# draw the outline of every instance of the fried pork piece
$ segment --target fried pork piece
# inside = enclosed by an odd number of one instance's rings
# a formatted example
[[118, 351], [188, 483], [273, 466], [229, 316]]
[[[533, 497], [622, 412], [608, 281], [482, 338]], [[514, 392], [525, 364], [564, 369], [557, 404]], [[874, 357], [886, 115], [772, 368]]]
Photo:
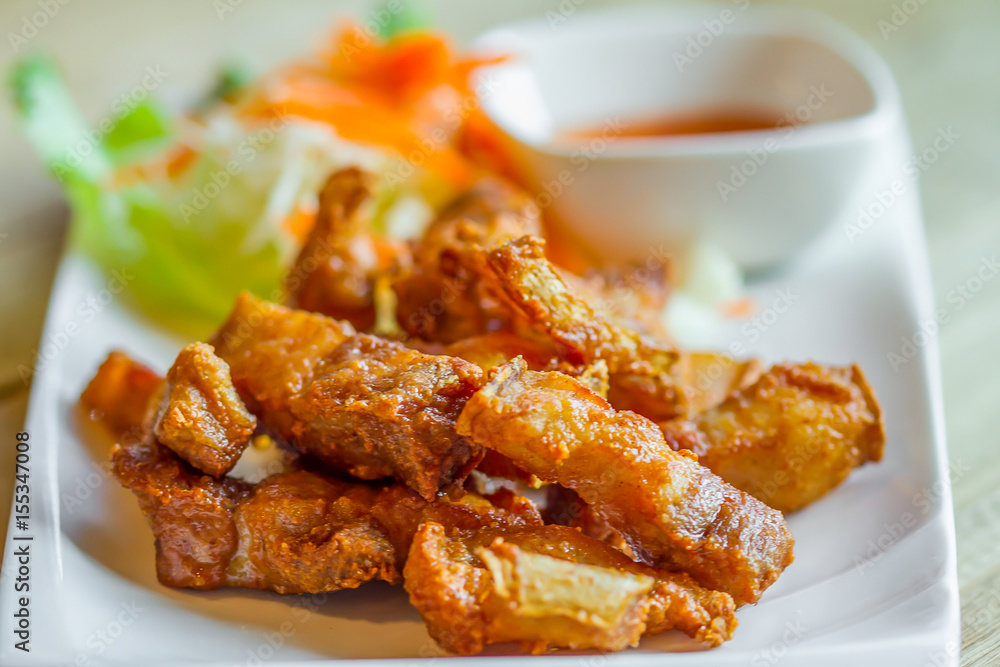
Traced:
[[306, 472], [280, 473], [254, 486], [231, 478], [220, 480], [194, 473], [164, 447], [151, 441], [115, 450], [112, 457], [113, 469], [120, 482], [133, 491], [155, 534], [158, 578], [163, 585], [209, 590], [227, 586], [267, 589], [283, 593], [312, 593], [352, 588], [372, 579], [398, 581], [397, 555], [383, 530], [367, 514], [377, 495], [377, 489], [327, 480]]
[[858, 466], [881, 460], [885, 438], [879, 406], [859, 367], [837, 368], [808, 363], [799, 365], [781, 364], [772, 368], [751, 386], [738, 391], [720, 404], [689, 421], [664, 422], [661, 426], [669, 444], [676, 449], [687, 449], [698, 455], [700, 461], [728, 482], [781, 511], [795, 511], [822, 497], [838, 485]]
[[[659, 316], [667, 294], [665, 264], [657, 263], [653, 272], [647, 267], [633, 267], [581, 277], [560, 270], [545, 258], [537, 212], [519, 194], [496, 195], [496, 188], [471, 191], [433, 222], [414, 252], [414, 269], [394, 281], [398, 300], [397, 319], [409, 336], [448, 344], [505, 329], [536, 330], [550, 339], [546, 346], [556, 348], [552, 356], [574, 368], [602, 359], [609, 365], [612, 387], [620, 386], [614, 395], [651, 408], [650, 416], [662, 420], [682, 413], [678, 405], [683, 397], [677, 391], [670, 369], [676, 356], [673, 345], [665, 342]], [[489, 356], [479, 355], [484, 364], [493, 363]]]
[[687, 572], [702, 586], [729, 593], [739, 604], [755, 602], [791, 561], [793, 539], [781, 513], [730, 485], [696, 462], [693, 453], [672, 451], [655, 423], [631, 412], [617, 412], [605, 401], [570, 376], [554, 372], [540, 373], [527, 370], [523, 360], [516, 359], [492, 371], [489, 382], [467, 404], [456, 425], [458, 432], [471, 438], [477, 444], [500, 452], [528, 473], [575, 490], [597, 513], [626, 538], [635, 553], [660, 567]]
[[666, 374], [620, 374], [615, 377], [608, 396], [609, 401], [617, 410], [631, 410], [655, 421], [662, 421], [690, 417], [718, 405], [732, 393], [751, 385], [761, 374], [761, 366], [756, 360], [738, 361], [726, 355], [707, 352], [680, 352], [677, 361]]
[[321, 192], [315, 223], [285, 281], [288, 305], [349, 321], [360, 330], [370, 330], [376, 321], [375, 282], [378, 277], [389, 273], [402, 253], [402, 248], [390, 248], [387, 242], [377, 238], [369, 228], [370, 216], [366, 214], [365, 205], [370, 203], [375, 185], [375, 177], [356, 168], [349, 168], [331, 174]]
[[556, 343], [561, 357], [573, 363], [587, 364], [603, 360], [612, 374], [633, 372], [647, 374], [670, 368], [678, 356], [673, 346], [638, 334], [616, 324], [590, 305], [586, 300], [569, 288], [555, 267], [544, 256], [544, 241], [537, 237], [526, 236], [506, 243], [487, 254], [486, 263], [493, 272], [496, 288], [531, 326], [541, 330]]
[[398, 555], [385, 530], [371, 515], [371, 506], [380, 500], [380, 489], [352, 483], [330, 480], [308, 472], [300, 471], [272, 476], [257, 484], [232, 515], [239, 541], [227, 564], [225, 585], [271, 590], [281, 593], [315, 593], [356, 587], [368, 581], [379, 580], [395, 583], [399, 582]]
[[154, 422], [153, 432], [157, 439], [194, 467], [215, 477], [222, 477], [235, 466], [255, 429], [256, 419], [246, 408], [232, 384], [228, 364], [215, 355], [212, 347], [201, 342], [185, 346], [167, 373], [167, 382], [162, 401]]
[[523, 357], [531, 369], [545, 369], [558, 360], [555, 348], [546, 341], [524, 336], [511, 331], [503, 330], [459, 340], [443, 348], [444, 354], [461, 358], [476, 364], [485, 372], [518, 356]]
[[487, 527], [521, 527], [541, 524], [537, 511], [529, 501], [507, 499], [506, 507], [499, 507], [488, 500], [469, 494], [454, 501], [442, 498], [428, 503], [401, 484], [379, 487], [330, 479], [304, 471], [274, 475], [255, 486], [250, 496], [238, 506], [234, 516], [240, 543], [227, 568], [227, 585], [271, 590], [281, 593], [312, 593], [356, 587], [374, 579], [398, 584], [417, 528], [426, 521], [438, 521], [457, 530], [475, 530]]
[[379, 487], [330, 479], [305, 471], [278, 473], [255, 485], [229, 478], [218, 480], [195, 472], [164, 446], [150, 439], [114, 449], [111, 469], [122, 484], [134, 492], [156, 538], [158, 580], [167, 586], [208, 589], [230, 586], [273, 590], [280, 593], [313, 593], [351, 588], [375, 579], [397, 583], [416, 528], [426, 520], [440, 521], [466, 531], [487, 527], [540, 525], [540, 520], [531, 503], [508, 502], [504, 509], [470, 495], [455, 502], [444, 499], [429, 503], [402, 486]]
[[314, 376], [316, 369], [331, 352], [356, 333], [351, 325], [322, 315], [288, 308], [258, 299], [247, 292], [239, 296], [229, 317], [209, 341], [218, 355], [228, 363], [234, 385], [249, 408], [271, 428], [280, 432], [289, 432], [293, 421], [288, 409], [288, 400], [301, 391]]
[[[663, 333], [658, 324], [659, 311], [655, 309], [665, 291], [656, 289], [653, 296], [640, 296], [603, 279], [585, 279], [559, 270], [545, 257], [543, 242], [535, 236], [512, 237], [499, 234], [489, 240], [495, 245], [491, 252], [485, 243], [452, 243], [441, 256], [448, 258], [448, 266], [459, 267], [463, 278], [459, 286], [473, 285], [482, 299], [462, 299], [463, 290], [436, 284], [424, 295], [400, 293], [401, 303], [422, 304], [423, 311], [451, 313], [456, 321], [444, 328], [431, 326], [405, 327], [412, 335], [435, 341], [451, 342], [446, 351], [488, 368], [520, 354], [535, 368], [546, 368], [575, 374], [596, 360], [608, 363], [611, 399], [616, 404], [639, 410], [654, 419], [668, 419], [685, 413], [685, 395], [679, 382], [674, 345], [638, 331]], [[417, 264], [422, 260], [418, 249]]]
[[474, 365], [457, 358], [425, 354], [396, 343], [353, 332], [350, 325], [318, 315], [275, 306], [244, 295], [228, 320], [212, 339], [220, 356], [230, 364], [234, 385], [251, 408], [271, 430], [303, 452], [362, 479], [397, 478], [429, 500], [443, 488], [461, 482], [481, 458], [482, 450], [454, 432], [454, 423], [465, 402], [482, 382], [482, 372]]
[[652, 258], [647, 264], [614, 266], [587, 270], [580, 276], [564, 270], [558, 271], [565, 282], [585, 300], [618, 325], [645, 335], [668, 341], [669, 337], [663, 325], [662, 316], [670, 292], [668, 281], [669, 268], [665, 262]]
[[[487, 372], [517, 357], [521, 357], [531, 370], [557, 370], [576, 377], [598, 395], [607, 396], [609, 383], [607, 367], [602, 360], [590, 366], [575, 366], [558, 360], [554, 347], [545, 341], [508, 331], [498, 331], [455, 342], [443, 348], [441, 353], [471, 361]], [[518, 468], [512, 461], [495, 451], [487, 450], [476, 470], [490, 477], [521, 482], [531, 488], [540, 488], [544, 483], [536, 477]]]
[[462, 654], [475, 654], [491, 643], [517, 642], [525, 649], [539, 654], [549, 648], [593, 649], [612, 652], [636, 644], [641, 636], [677, 629], [713, 647], [730, 638], [736, 624], [733, 601], [727, 594], [701, 589], [686, 575], [660, 571], [635, 562], [611, 547], [570, 528], [555, 526], [455, 531], [435, 522], [427, 522], [417, 531], [404, 572], [405, 585], [413, 605], [420, 611], [432, 637], [448, 650]]
[[529, 335], [502, 330], [461, 340], [444, 347], [439, 352], [446, 355], [458, 357], [474, 363], [484, 371], [488, 371], [516, 357], [523, 358], [531, 370], [555, 370], [576, 377], [599, 395], [606, 397], [609, 391], [609, 371], [606, 363], [602, 360], [583, 365], [575, 365], [559, 359], [554, 346], [548, 342]]
[[91, 412], [93, 416], [99, 417], [115, 432], [122, 433], [131, 429], [138, 429], [151, 414], [162, 388], [165, 379], [151, 369], [119, 351], [112, 351], [101, 365], [94, 377], [88, 384], [80, 398], [81, 405]]
[[566, 278], [545, 257], [543, 240], [533, 237], [521, 237], [489, 252], [485, 261], [491, 272], [488, 278], [509, 306], [517, 313], [516, 320], [520, 325], [543, 333], [553, 341], [561, 359], [573, 365], [588, 364], [601, 360], [607, 364], [610, 375], [610, 398], [615, 405], [625, 405], [660, 418], [669, 418], [683, 412], [684, 395], [678, 386], [676, 365], [678, 353], [672, 344], [664, 340], [641, 334], [618, 321], [602, 309], [594, 306], [594, 297]]
[[599, 515], [574, 491], [557, 484], [551, 484], [546, 487], [546, 495], [543, 516], [545, 523], [576, 528], [586, 535], [607, 543], [631, 557], [635, 556], [630, 547], [618, 531]]
[[541, 222], [538, 208], [526, 192], [501, 179], [487, 177], [465, 192], [456, 197], [439, 215], [426, 232], [423, 238], [430, 243], [420, 244], [423, 251], [434, 254], [455, 237], [457, 224], [463, 220], [480, 223], [482, 238], [491, 237], [490, 232], [502, 226], [515, 237], [528, 233], [541, 233]]
[[403, 272], [392, 284], [397, 297], [397, 321], [410, 336], [436, 342], [448, 343], [501, 329], [507, 323], [508, 311], [497, 304], [495, 296], [479, 278], [484, 272], [480, 256], [470, 250], [494, 247], [508, 240], [527, 234], [540, 234], [541, 225], [537, 209], [526, 195], [499, 181], [486, 180], [462, 196], [441, 212], [429, 226], [414, 249], [412, 270]]
[[681, 381], [687, 395], [686, 406], [689, 415], [696, 415], [719, 405], [730, 395], [751, 385], [761, 376], [763, 370], [759, 361], [753, 359], [744, 361], [739, 361], [723, 354], [707, 352], [682, 353], [682, 363], [678, 365], [683, 374]]
[[669, 368], [646, 373], [619, 373], [611, 375], [607, 399], [615, 409], [631, 411], [654, 421], [663, 421], [687, 415], [691, 412], [689, 387], [683, 383], [681, 368], [677, 367], [684, 362], [677, 361]]
[[482, 457], [482, 450], [455, 432], [454, 423], [466, 402], [483, 381], [482, 371], [475, 365], [453, 357], [423, 354], [394, 342], [359, 334], [338, 347], [318, 370], [313, 380], [288, 402], [295, 421], [290, 433], [300, 449], [363, 480], [394, 476], [429, 501], [439, 490], [462, 481]]
[[541, 480], [519, 468], [508, 458], [492, 450], [485, 450], [483, 458], [476, 467], [476, 471], [492, 481], [501, 480], [513, 481], [522, 483], [529, 488], [538, 489], [545, 485]]
[[112, 470], [122, 485], [133, 491], [145, 516], [153, 529], [156, 543], [156, 570], [159, 581], [167, 586], [201, 589], [211, 589], [227, 585], [227, 567], [238, 546], [238, 535], [233, 518], [236, 507], [251, 493], [251, 486], [244, 482], [228, 478], [218, 480], [191, 469], [167, 448], [148, 438], [143, 441], [116, 447], [112, 452]]

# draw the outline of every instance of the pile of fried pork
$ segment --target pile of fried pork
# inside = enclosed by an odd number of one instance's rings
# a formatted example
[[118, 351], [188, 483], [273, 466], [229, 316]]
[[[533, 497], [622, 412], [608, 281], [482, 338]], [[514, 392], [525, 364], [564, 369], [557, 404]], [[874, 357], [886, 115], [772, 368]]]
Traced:
[[[732, 637], [738, 606], [754, 603], [792, 561], [793, 539], [782, 513], [800, 509], [837, 487], [855, 467], [882, 458], [884, 434], [879, 407], [859, 368], [787, 363], [765, 370], [756, 361], [738, 361], [719, 354], [680, 352], [659, 323], [669, 281], [645, 269], [636, 289], [621, 289], [623, 271], [575, 275], [549, 261], [537, 209], [524, 194], [497, 182], [484, 182], [444, 209], [415, 242], [396, 242], [372, 232], [369, 215], [376, 181], [363, 171], [348, 169], [333, 174], [322, 191], [316, 222], [286, 280], [283, 306], [242, 294], [228, 319], [207, 342], [186, 346], [164, 377], [117, 351], [110, 354], [80, 398], [83, 406], [119, 438], [112, 452], [113, 473], [136, 497], [155, 534], [157, 576], [164, 585], [204, 590], [232, 586], [303, 595], [357, 587], [372, 579], [403, 585], [434, 639], [448, 651], [474, 655], [490, 644], [514, 642], [532, 653], [558, 648], [618, 651], [657, 633], [675, 629], [711, 647]], [[248, 445], [274, 441], [292, 462], [256, 484], [230, 474]]]

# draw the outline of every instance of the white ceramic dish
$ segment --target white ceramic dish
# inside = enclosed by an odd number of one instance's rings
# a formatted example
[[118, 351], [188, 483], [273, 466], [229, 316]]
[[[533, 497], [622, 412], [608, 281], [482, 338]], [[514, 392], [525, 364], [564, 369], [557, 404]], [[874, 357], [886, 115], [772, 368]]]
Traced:
[[[834, 363], [858, 362], [863, 366], [884, 407], [888, 438], [885, 461], [860, 470], [830, 496], [788, 519], [796, 540], [796, 561], [755, 607], [741, 609], [734, 640], [710, 652], [672, 633], [644, 641], [638, 649], [606, 656], [554, 655], [517, 658], [522, 665], [660, 665], [712, 667], [739, 665], [816, 666], [957, 665], [959, 634], [953, 524], [936, 344], [930, 339], [894, 368], [887, 360], [933, 316], [932, 295], [916, 189], [911, 187], [859, 238], [850, 243], [843, 229], [834, 228], [780, 272], [749, 289], [764, 309], [756, 322], [733, 322], [704, 344], [724, 349], [736, 343], [767, 360], [812, 358]], [[37, 372], [26, 429], [31, 433], [31, 529], [19, 531], [12, 520], [0, 580], [0, 665], [273, 665], [370, 658], [359, 665], [431, 664], [440, 654], [401, 589], [378, 585], [317, 597], [290, 597], [236, 590], [199, 593], [162, 588], [155, 580], [152, 537], [131, 495], [106, 474], [107, 451], [97, 451], [77, 435], [72, 407], [86, 381], [110, 348], [122, 348], [164, 370], [184, 342], [163, 333], [112, 302], [91, 319], [82, 315], [79, 304], [105, 295], [106, 281], [83, 259], [70, 251], [59, 269], [41, 349], [52, 356]], [[14, 537], [31, 536], [31, 653], [14, 650], [17, 564]], [[879, 140], [875, 170], [863, 186], [873, 194], [897, 178], [910, 151], [902, 123]], [[447, 660], [455, 666], [509, 662], [500, 646], [490, 656]], [[779, 314], [768, 306], [779, 297], [792, 305]]]
[[[809, 358], [862, 364], [884, 406], [888, 433], [887, 454], [882, 464], [862, 468], [829, 497], [789, 518], [796, 541], [796, 561], [756, 606], [739, 611], [740, 626], [733, 641], [714, 651], [669, 655], [671, 666], [774, 665], [828, 666], [957, 665], [958, 607], [949, 478], [945, 455], [937, 353], [933, 340], [894, 372], [886, 359], [934, 313], [916, 192], [911, 189], [853, 245], [837, 229], [773, 280], [752, 285], [751, 292], [765, 308], [782, 292], [794, 301], [784, 314], [719, 330], [711, 344], [724, 348], [736, 341], [767, 360]], [[6, 666], [68, 664], [273, 664], [334, 658], [405, 658], [414, 665], [439, 654], [401, 590], [375, 585], [316, 599], [227, 590], [203, 594], [159, 587], [154, 576], [152, 537], [132, 497], [103, 472], [107, 451], [93, 451], [75, 433], [71, 405], [107, 350], [120, 346], [164, 370], [181, 344], [112, 304], [90, 323], [81, 321], [77, 306], [106, 287], [103, 279], [81, 258], [70, 252], [61, 265], [49, 312], [44, 342], [55, 341], [71, 322], [80, 327], [36, 377], [27, 427], [31, 434], [32, 653], [23, 654], [12, 647], [16, 542], [7, 541], [0, 594], [0, 663]], [[668, 634], [643, 642], [640, 649], [607, 656], [607, 664], [664, 664], [663, 650], [697, 650], [687, 639]], [[884, 145], [889, 164], [902, 165], [907, 147], [901, 133]], [[579, 665], [580, 656], [523, 657], [521, 664]], [[893, 177], [888, 169], [869, 185], [874, 191]], [[491, 658], [471, 658], [448, 663], [475, 666]], [[25, 535], [11, 524], [10, 537]]]
[[[476, 42], [480, 49], [514, 56], [507, 62], [481, 71], [480, 98], [485, 111], [506, 138], [509, 151], [541, 193], [540, 201], [602, 256], [637, 257], [664, 243], [680, 247], [695, 236], [715, 242], [745, 268], [763, 268], [788, 258], [846, 211], [869, 176], [878, 142], [900, 115], [899, 98], [889, 70], [869, 47], [846, 29], [817, 14], [786, 7], [759, 7], [738, 1], [695, 6], [643, 7], [583, 13], [563, 22], [547, 17], [493, 29]], [[779, 129], [650, 138], [623, 137], [622, 123], [658, 116], [695, 115], [713, 110], [764, 111], [782, 121]], [[602, 137], [576, 142], [558, 139], [560, 131], [582, 127], [605, 129]]]

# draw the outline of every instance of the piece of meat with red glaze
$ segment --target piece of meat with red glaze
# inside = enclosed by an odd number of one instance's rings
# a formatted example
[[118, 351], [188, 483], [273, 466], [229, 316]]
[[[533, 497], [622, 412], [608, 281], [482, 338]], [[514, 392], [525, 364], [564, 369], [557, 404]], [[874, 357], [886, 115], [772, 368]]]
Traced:
[[692, 451], [702, 463], [728, 482], [781, 511], [795, 511], [819, 499], [841, 484], [856, 467], [881, 460], [885, 439], [881, 411], [872, 391], [859, 367], [838, 368], [811, 363], [799, 364], [784, 363], [774, 366], [752, 384], [739, 390], [717, 405], [695, 416], [690, 421], [677, 420], [660, 423], [670, 447]]
[[234, 467], [254, 432], [257, 420], [246, 408], [232, 384], [228, 364], [216, 355], [212, 347], [203, 343], [194, 343], [183, 348], [168, 372], [165, 390], [154, 423], [153, 432], [159, 442], [171, 449], [194, 467], [215, 477], [223, 477]]
[[145, 365], [134, 360], [121, 351], [112, 351], [101, 365], [82, 393], [79, 402], [93, 417], [101, 420], [117, 433], [140, 428], [145, 420], [151, 418], [164, 382], [163, 377]]
[[572, 377], [554, 372], [541, 373], [527, 370], [523, 361], [516, 359], [491, 371], [489, 382], [467, 404], [456, 426], [458, 432], [471, 438], [476, 444], [498, 451], [531, 475], [575, 490], [596, 513], [624, 536], [635, 553], [660, 567], [687, 572], [702, 586], [729, 593], [738, 604], [754, 603], [792, 561], [792, 535], [780, 512], [730, 485], [696, 462], [694, 454], [672, 451], [656, 424], [629, 411], [617, 412], [604, 400]]
[[318, 369], [314, 378], [288, 403], [295, 420], [291, 435], [301, 450], [364, 480], [393, 476], [429, 500], [446, 488], [462, 481], [481, 459], [483, 450], [456, 433], [454, 423], [466, 402], [484, 381], [479, 367], [452, 356], [427, 355], [393, 342], [360, 333], [336, 349]]

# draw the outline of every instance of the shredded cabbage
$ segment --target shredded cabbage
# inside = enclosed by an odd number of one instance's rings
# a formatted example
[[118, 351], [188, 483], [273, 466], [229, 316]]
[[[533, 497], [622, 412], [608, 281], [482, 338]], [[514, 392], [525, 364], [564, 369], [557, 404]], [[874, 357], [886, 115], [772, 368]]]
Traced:
[[[72, 239], [104, 268], [131, 277], [126, 292], [139, 306], [176, 327], [201, 329], [215, 325], [228, 311], [236, 295], [245, 288], [264, 298], [278, 298], [281, 278], [297, 248], [298, 240], [285, 223], [295, 212], [314, 210], [316, 194], [330, 171], [351, 164], [377, 171], [386, 165], [386, 157], [375, 149], [341, 140], [329, 125], [297, 118], [278, 118], [249, 125], [221, 104], [199, 124], [182, 118], [174, 121], [149, 99], [115, 120], [113, 128], [103, 135], [91, 129], [80, 115], [51, 60], [36, 57], [18, 62], [11, 80], [15, 101], [27, 135], [62, 185], [72, 210]], [[379, 210], [393, 226], [419, 227], [430, 212], [394, 191], [393, 200], [380, 202]], [[192, 163], [172, 174], [164, 156], [193, 145]], [[141, 177], [127, 178], [129, 169], [141, 169]], [[174, 125], [184, 124], [184, 138]]]

